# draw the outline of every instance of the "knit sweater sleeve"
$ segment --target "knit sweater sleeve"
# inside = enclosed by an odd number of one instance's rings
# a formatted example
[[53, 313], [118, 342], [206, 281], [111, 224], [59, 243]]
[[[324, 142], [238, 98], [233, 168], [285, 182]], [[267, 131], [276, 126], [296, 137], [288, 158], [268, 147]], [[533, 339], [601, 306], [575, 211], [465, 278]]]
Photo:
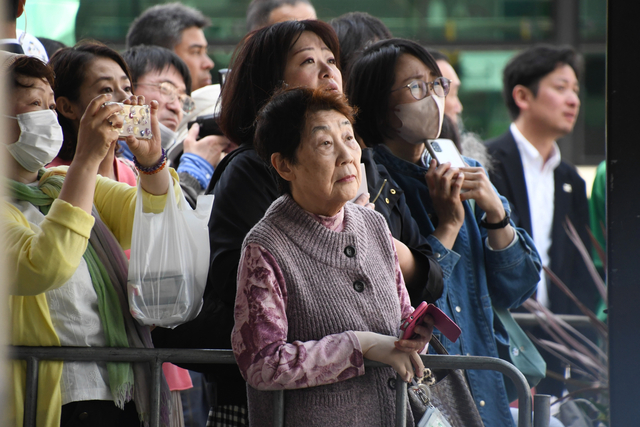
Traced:
[[235, 326], [231, 336], [233, 350], [241, 373], [250, 386], [259, 390], [296, 389], [334, 383], [364, 374], [364, 360], [359, 342], [355, 334], [351, 331], [326, 336], [319, 340], [303, 342], [299, 341], [287, 342], [288, 326], [286, 310], [287, 302], [287, 290], [282, 273], [274, 257], [262, 247], [256, 244], [248, 244], [243, 250], [238, 271], [238, 287], [235, 306]]

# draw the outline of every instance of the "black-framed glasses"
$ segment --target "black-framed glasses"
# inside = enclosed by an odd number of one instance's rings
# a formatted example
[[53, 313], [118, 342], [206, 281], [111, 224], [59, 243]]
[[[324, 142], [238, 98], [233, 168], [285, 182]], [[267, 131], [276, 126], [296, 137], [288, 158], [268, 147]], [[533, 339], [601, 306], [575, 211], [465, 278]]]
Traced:
[[181, 105], [182, 110], [187, 114], [192, 112], [195, 108], [195, 103], [192, 98], [188, 94], [180, 93], [178, 88], [170, 82], [163, 82], [161, 83], [137, 83], [136, 86], [151, 86], [159, 88], [160, 92], [165, 98], [167, 102], [171, 103], [177, 98]]
[[429, 89], [439, 97], [445, 97], [448, 95], [450, 88], [450, 80], [444, 77], [438, 77], [431, 82], [426, 82], [422, 80], [415, 80], [406, 85], [391, 91], [394, 92], [406, 88], [410, 90], [411, 95], [417, 100], [423, 99], [430, 94]]

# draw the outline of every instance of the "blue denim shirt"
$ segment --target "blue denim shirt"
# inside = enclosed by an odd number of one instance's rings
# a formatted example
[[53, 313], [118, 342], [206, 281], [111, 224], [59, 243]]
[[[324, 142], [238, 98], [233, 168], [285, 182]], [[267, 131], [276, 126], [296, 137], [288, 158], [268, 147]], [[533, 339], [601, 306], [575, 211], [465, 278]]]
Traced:
[[[396, 182], [405, 192], [407, 204], [422, 233], [431, 245], [444, 274], [444, 295], [435, 303], [461, 327], [462, 334], [455, 344], [434, 331], [450, 354], [498, 357], [496, 339], [508, 344], [508, 337], [504, 331], [494, 332], [494, 317], [492, 306], [511, 308], [518, 307], [534, 292], [539, 279], [540, 260], [531, 237], [523, 229], [516, 229], [517, 237], [511, 245], [501, 250], [491, 250], [487, 244], [487, 230], [478, 225], [485, 212], [472, 202], [464, 201], [465, 219], [451, 251], [446, 248], [432, 235], [437, 218], [425, 179], [427, 168], [403, 160], [393, 155], [386, 146], [381, 145], [374, 148], [376, 162], [383, 164]], [[486, 427], [514, 426], [510, 412], [502, 375], [496, 371], [466, 370], [470, 389]], [[481, 166], [476, 160], [464, 158], [469, 166]], [[510, 211], [507, 199], [500, 197], [506, 211]]]

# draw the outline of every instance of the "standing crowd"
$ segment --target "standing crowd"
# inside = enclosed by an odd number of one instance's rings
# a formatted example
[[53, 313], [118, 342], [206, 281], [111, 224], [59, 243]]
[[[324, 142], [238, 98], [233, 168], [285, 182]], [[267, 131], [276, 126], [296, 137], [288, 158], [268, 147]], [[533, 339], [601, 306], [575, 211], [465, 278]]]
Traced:
[[[395, 38], [379, 19], [358, 11], [322, 23], [309, 0], [252, 0], [247, 12], [248, 33], [236, 48], [224, 81], [213, 85], [204, 29], [211, 21], [196, 10], [176, 2], [150, 7], [131, 23], [123, 53], [96, 41], [82, 41], [71, 47], [47, 42], [44, 57], [28, 56], [14, 33], [0, 42], [0, 73], [8, 81], [6, 146], [8, 195], [0, 212], [9, 265], [11, 344], [25, 346], [135, 347], [234, 349], [237, 366], [163, 364], [161, 423], [166, 426], [271, 426], [272, 390], [284, 390], [285, 426], [389, 426], [395, 424], [395, 374], [408, 382], [425, 371], [419, 354], [432, 351], [428, 341], [437, 336], [449, 354], [499, 357], [499, 346], [509, 346], [509, 336], [494, 311], [517, 309], [531, 296], [555, 313], [578, 314], [578, 308], [554, 286], [542, 267], [549, 267], [589, 309], [600, 303], [582, 257], [563, 229], [569, 219], [589, 250], [589, 213], [584, 180], [561, 157], [556, 140], [572, 131], [579, 111], [580, 56], [571, 48], [538, 44], [515, 55], [504, 70], [504, 98], [513, 122], [505, 134], [485, 144], [462, 126], [461, 81], [445, 55], [410, 40]], [[137, 197], [142, 196], [144, 212], [162, 213], [169, 190], [195, 207], [199, 194], [215, 195], [209, 222], [210, 262], [202, 309], [198, 317], [173, 329], [140, 325], [131, 315], [127, 299], [127, 270]], [[149, 420], [151, 375], [145, 363], [41, 362], [37, 406], [37, 426], [138, 426]], [[467, 370], [465, 379], [486, 427], [515, 425], [503, 376], [495, 371]], [[413, 337], [399, 337], [399, 326], [422, 301], [435, 304], [463, 330], [455, 343], [443, 336], [428, 315]], [[120, 136], [123, 108], [149, 104], [152, 139]], [[26, 364], [14, 360], [11, 411], [3, 416], [7, 425], [23, 426]], [[465, 167], [437, 162], [424, 143], [438, 138], [451, 139], [463, 156]], [[23, 13], [25, 0], [12, 0], [6, 26], [15, 33], [15, 19]], [[547, 378], [538, 385], [538, 391], [562, 397], [563, 383]], [[561, 373], [564, 367], [559, 359], [543, 352], [549, 370]], [[364, 367], [364, 359], [382, 362], [388, 367]], [[408, 407], [408, 423], [417, 423]]]

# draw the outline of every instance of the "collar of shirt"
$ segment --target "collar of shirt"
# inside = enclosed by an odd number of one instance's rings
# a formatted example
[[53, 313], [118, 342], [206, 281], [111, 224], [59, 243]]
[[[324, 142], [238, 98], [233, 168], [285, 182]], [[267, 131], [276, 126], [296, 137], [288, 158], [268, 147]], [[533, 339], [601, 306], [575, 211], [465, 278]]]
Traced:
[[340, 232], [343, 230], [344, 226], [343, 224], [344, 220], [344, 207], [335, 215], [330, 217], [322, 215], [314, 214], [307, 211], [309, 215], [331, 231]]
[[553, 143], [551, 155], [547, 161], [545, 162], [540, 153], [526, 138], [519, 130], [515, 124], [516, 123], [511, 123], [510, 130], [514, 138], [517, 147], [520, 153], [524, 168], [533, 167], [538, 171], [541, 172], [553, 171], [561, 163], [561, 156], [559, 148], [556, 142]]

